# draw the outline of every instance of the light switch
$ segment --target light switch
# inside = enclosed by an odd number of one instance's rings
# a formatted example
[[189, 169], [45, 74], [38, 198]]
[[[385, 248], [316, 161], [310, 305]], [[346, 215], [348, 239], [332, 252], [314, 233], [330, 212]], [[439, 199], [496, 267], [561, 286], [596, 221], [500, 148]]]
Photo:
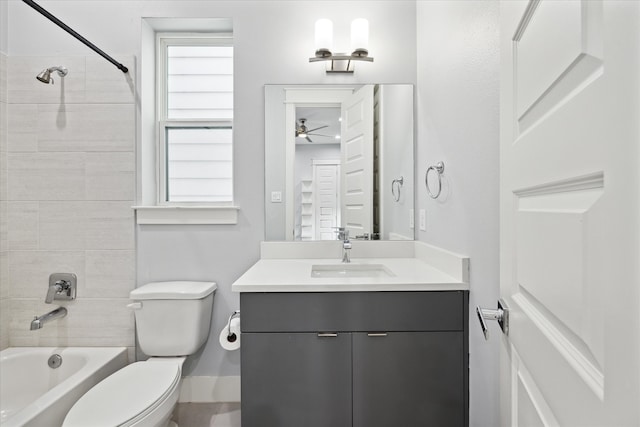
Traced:
[[424, 209], [420, 209], [419, 214], [419, 227], [421, 231], [426, 231], [426, 212]]
[[279, 191], [275, 191], [271, 192], [271, 202], [274, 203], [281, 203], [282, 201], [282, 193]]

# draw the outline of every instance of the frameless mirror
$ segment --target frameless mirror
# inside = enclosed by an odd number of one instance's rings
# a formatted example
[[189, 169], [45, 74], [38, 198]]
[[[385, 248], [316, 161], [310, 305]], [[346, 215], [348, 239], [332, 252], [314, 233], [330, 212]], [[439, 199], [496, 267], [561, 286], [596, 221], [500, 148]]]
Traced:
[[378, 240], [413, 240], [414, 176], [414, 87], [407, 84], [361, 84], [353, 85], [265, 85], [265, 199], [266, 241], [335, 240], [337, 227], [346, 227], [351, 239]]

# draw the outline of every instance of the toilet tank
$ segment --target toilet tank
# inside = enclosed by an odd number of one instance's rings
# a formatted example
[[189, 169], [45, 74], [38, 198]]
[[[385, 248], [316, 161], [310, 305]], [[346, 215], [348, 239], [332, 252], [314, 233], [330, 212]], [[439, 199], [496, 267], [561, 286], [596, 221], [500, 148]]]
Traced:
[[217, 287], [215, 282], [171, 281], [149, 283], [131, 291], [130, 298], [135, 301], [131, 305], [135, 310], [135, 316], [137, 336], [140, 348], [147, 356], [185, 356], [195, 353], [207, 340], [210, 328], [214, 293]]

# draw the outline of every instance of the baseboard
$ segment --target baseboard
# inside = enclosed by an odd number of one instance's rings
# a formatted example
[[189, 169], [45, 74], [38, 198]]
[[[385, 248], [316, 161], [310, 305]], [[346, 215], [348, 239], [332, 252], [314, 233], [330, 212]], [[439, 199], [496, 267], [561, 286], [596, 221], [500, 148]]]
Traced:
[[179, 402], [240, 402], [240, 376], [221, 376], [217, 377], [211, 376], [188, 376], [183, 378]]

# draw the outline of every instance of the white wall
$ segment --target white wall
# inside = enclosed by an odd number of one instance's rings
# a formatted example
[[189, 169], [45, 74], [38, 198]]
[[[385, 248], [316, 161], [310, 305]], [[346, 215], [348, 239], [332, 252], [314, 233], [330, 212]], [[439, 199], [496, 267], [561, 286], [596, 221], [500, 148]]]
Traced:
[[[419, 1], [417, 5], [418, 99], [417, 206], [427, 211], [427, 231], [418, 233], [420, 240], [470, 257], [470, 426], [498, 426], [498, 355], [499, 335], [493, 334], [490, 342], [485, 342], [477, 322], [474, 310], [476, 305], [492, 308], [496, 306], [499, 289], [499, 258], [498, 245], [499, 229], [498, 182], [499, 140], [499, 102], [498, 1]], [[443, 195], [435, 201], [428, 197], [424, 186], [424, 175], [428, 165], [433, 165], [442, 160], [445, 166]]]
[[[199, 355], [190, 359], [185, 370], [187, 375], [206, 376], [239, 375], [239, 354], [221, 351], [216, 336], [232, 310], [238, 307], [238, 295], [230, 291], [231, 283], [259, 258], [259, 241], [264, 239], [264, 84], [371, 83], [415, 83], [416, 62], [412, 54], [404, 55], [400, 66], [398, 60], [398, 46], [405, 52], [415, 52], [415, 1], [384, 1], [367, 3], [366, 9], [360, 1], [241, 1], [116, 1], [94, 0], [82, 2], [67, 0], [44, 0], [38, 3], [111, 55], [134, 55], [139, 62], [142, 17], [224, 17], [233, 19], [235, 54], [235, 195], [240, 209], [238, 225], [232, 226], [142, 226], [137, 228], [137, 285], [151, 281], [176, 279], [215, 280], [219, 287], [215, 297], [212, 330], [209, 342]], [[9, 55], [20, 56], [91, 55], [88, 49], [21, 2], [13, 1], [9, 3]], [[321, 17], [333, 19], [336, 47], [349, 49], [350, 21], [358, 17], [368, 18], [370, 25], [370, 53], [375, 59], [374, 63], [357, 64], [355, 76], [326, 75], [323, 64], [309, 64], [308, 59], [314, 52], [313, 28], [315, 20]]]

